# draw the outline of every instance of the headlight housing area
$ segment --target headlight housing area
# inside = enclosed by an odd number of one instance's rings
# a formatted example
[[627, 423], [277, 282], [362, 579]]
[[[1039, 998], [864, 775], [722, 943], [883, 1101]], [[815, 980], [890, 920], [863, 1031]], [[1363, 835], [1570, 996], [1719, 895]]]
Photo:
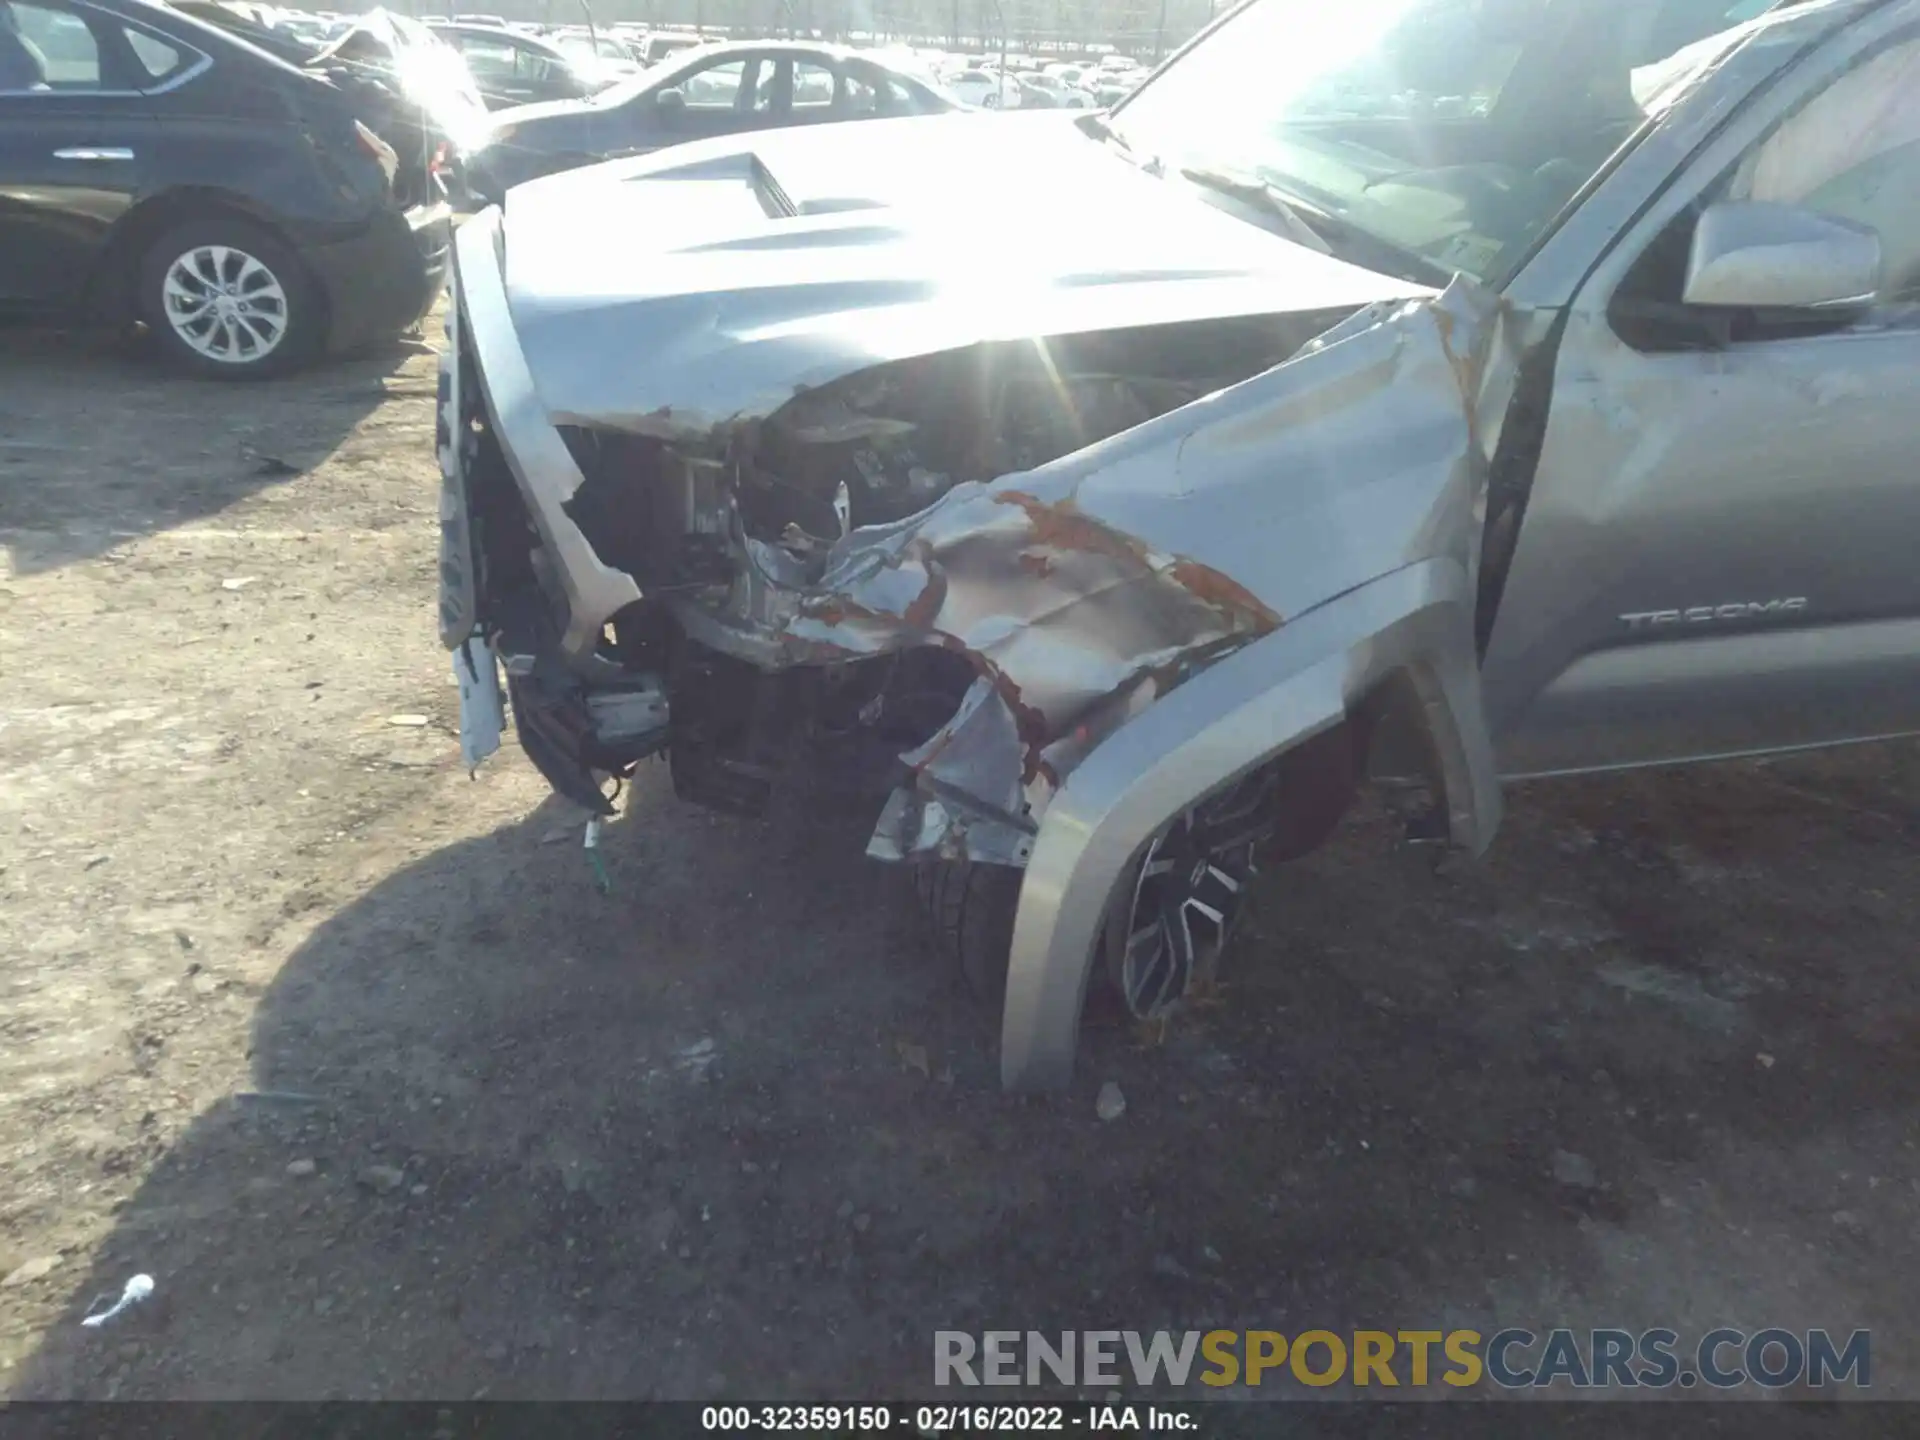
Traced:
[[510, 142], [519, 129], [518, 124], [508, 123], [495, 126], [488, 137], [487, 144], [492, 145], [504, 144]]

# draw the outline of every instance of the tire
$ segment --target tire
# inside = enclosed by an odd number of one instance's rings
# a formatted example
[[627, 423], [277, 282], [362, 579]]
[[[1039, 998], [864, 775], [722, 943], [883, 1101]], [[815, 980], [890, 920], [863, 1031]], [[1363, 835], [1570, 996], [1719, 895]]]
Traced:
[[[942, 959], [957, 972], [968, 998], [997, 1022], [1003, 1009], [1010, 965], [1010, 947], [1024, 872], [1010, 867], [959, 862], [930, 862], [915, 867], [916, 892]], [[1111, 942], [1103, 938], [1085, 997], [1083, 1019], [1098, 1023], [1123, 1017], [1126, 1009]], [[1135, 881], [1131, 871], [1124, 883], [1130, 891]]]
[[[1244, 912], [1244, 892], [1256, 870], [1254, 855], [1266, 826], [1260, 815], [1270, 802], [1273, 775], [1258, 773], [1170, 822], [1123, 877], [1112, 899], [1086, 999], [1088, 1014], [1120, 1013], [1141, 1020], [1160, 1020], [1172, 1012], [1195, 986], [1210, 983], [1219, 957], [1233, 937]], [[1011, 867], [960, 862], [928, 862], [915, 867], [915, 888], [942, 955], [957, 968], [968, 991], [982, 1004], [997, 1009], [1004, 1003], [1013, 930], [1024, 872]]]
[[914, 878], [916, 893], [943, 958], [954, 966], [970, 995], [984, 1007], [997, 1009], [1004, 1003], [1014, 919], [1024, 872], [1013, 867], [956, 862], [928, 862], [915, 866]]
[[[261, 226], [237, 217], [217, 214], [180, 224], [155, 239], [142, 258], [138, 278], [140, 313], [171, 363], [190, 373], [216, 379], [254, 379], [283, 374], [310, 359], [319, 350], [325, 322], [318, 288], [306, 266], [286, 243]], [[205, 302], [197, 309], [188, 308], [196, 297]]]

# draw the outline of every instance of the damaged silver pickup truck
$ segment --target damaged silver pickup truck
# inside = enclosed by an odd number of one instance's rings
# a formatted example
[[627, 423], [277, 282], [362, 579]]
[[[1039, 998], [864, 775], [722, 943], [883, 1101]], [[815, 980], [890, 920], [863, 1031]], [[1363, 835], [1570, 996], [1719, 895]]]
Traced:
[[869, 855], [908, 865], [975, 988], [1001, 1001], [1003, 1082], [1016, 1089], [1064, 1082], [1090, 982], [1145, 1018], [1166, 1014], [1213, 967], [1253, 870], [1319, 844], [1368, 780], [1386, 783], [1413, 837], [1480, 852], [1497, 827], [1502, 780], [1847, 742], [1920, 729], [1920, 0], [1813, 0], [1766, 9], [1703, 0], [1254, 0], [1205, 32], [1109, 116], [940, 117], [794, 129], [704, 142], [524, 185], [460, 230], [442, 393], [442, 640], [454, 652], [470, 763], [499, 744], [503, 671], [520, 744], [558, 792], [602, 814], [614, 779], [662, 753], [683, 799], [751, 815], [816, 745], [862, 744], [885, 759]]

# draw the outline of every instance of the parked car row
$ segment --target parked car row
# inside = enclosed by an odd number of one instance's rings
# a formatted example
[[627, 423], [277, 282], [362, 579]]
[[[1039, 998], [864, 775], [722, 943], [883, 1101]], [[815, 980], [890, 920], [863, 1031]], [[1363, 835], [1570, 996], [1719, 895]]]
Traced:
[[508, 188], [540, 176], [615, 157], [640, 154], [689, 141], [799, 125], [936, 114], [955, 109], [955, 103], [928, 82], [844, 47], [819, 44], [739, 42], [698, 47], [586, 100], [563, 101], [499, 112], [488, 143], [467, 158], [467, 182], [477, 200], [499, 200]]
[[478, 13], [421, 21], [380, 9], [359, 16], [301, 12], [245, 0], [0, 0], [0, 312], [141, 325], [187, 369], [228, 378], [263, 375], [414, 325], [439, 288], [452, 213], [499, 200], [512, 186], [563, 170], [703, 139], [820, 123], [927, 116], [968, 108], [1088, 107], [1088, 75], [1132, 76], [1139, 66], [1113, 58], [1080, 66], [1007, 56], [1004, 69], [952, 71], [965, 57], [807, 42], [709, 42], [700, 34], [633, 27], [532, 26]]
[[[428, 18], [420, 22], [391, 16], [410, 30], [415, 45], [442, 44], [453, 54], [447, 64], [464, 70], [473, 90], [487, 108], [586, 96], [637, 73], [642, 67], [623, 41], [581, 28], [514, 26], [482, 17]], [[367, 17], [351, 17], [342, 25], [241, 0], [168, 0], [174, 7], [238, 35], [292, 63], [305, 64], [350, 33], [366, 27]]]
[[[585, 25], [538, 25], [484, 16], [457, 15], [450, 18], [428, 17], [424, 20], [468, 56], [483, 90], [505, 97], [502, 104], [577, 97], [633, 77], [637, 72], [710, 41], [698, 32], [652, 31], [625, 22], [599, 28]], [[543, 74], [556, 64], [568, 75], [568, 82]], [[515, 96], [532, 81], [536, 93]], [[488, 80], [510, 80], [513, 84], [490, 85]]]
[[[227, 379], [268, 375], [415, 325], [442, 286], [453, 207], [497, 197], [509, 183], [595, 160], [708, 136], [818, 121], [935, 113], [953, 104], [927, 83], [834, 46], [701, 46], [609, 86], [588, 83], [561, 43], [465, 21], [432, 28], [381, 10], [309, 31], [287, 25], [284, 12], [211, 0], [0, 0], [0, 314], [142, 326], [185, 369]], [[487, 115], [486, 104], [537, 98], [547, 102]]]
[[445, 186], [453, 133], [468, 125], [478, 103], [409, 42], [410, 23], [391, 15], [359, 22], [307, 65], [296, 65], [228, 29], [151, 0], [0, 0], [0, 310], [44, 316], [144, 323], [167, 353], [190, 370], [227, 377], [264, 375], [414, 324], [439, 294], [446, 269], [451, 213]]
[[968, 104], [984, 108], [1005, 109], [1059, 108], [1078, 109], [1104, 108], [1119, 102], [1146, 78], [1147, 69], [1131, 57], [1112, 55], [1081, 61], [1041, 61], [1028, 55], [989, 56], [963, 55], [940, 51], [919, 51], [911, 61]]
[[443, 22], [431, 26], [434, 35], [459, 54], [489, 110], [550, 101], [579, 99], [593, 94], [613, 83], [596, 59], [542, 36], [497, 26], [463, 22]]

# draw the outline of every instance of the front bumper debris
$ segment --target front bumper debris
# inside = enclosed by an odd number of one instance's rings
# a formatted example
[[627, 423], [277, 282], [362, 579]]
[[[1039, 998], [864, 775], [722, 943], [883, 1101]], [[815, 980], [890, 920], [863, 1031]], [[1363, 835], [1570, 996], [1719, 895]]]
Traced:
[[460, 699], [459, 735], [462, 758], [470, 774], [476, 771], [482, 762], [499, 749], [504, 726], [504, 705], [495, 656], [483, 637], [473, 634], [453, 653], [452, 662]]

